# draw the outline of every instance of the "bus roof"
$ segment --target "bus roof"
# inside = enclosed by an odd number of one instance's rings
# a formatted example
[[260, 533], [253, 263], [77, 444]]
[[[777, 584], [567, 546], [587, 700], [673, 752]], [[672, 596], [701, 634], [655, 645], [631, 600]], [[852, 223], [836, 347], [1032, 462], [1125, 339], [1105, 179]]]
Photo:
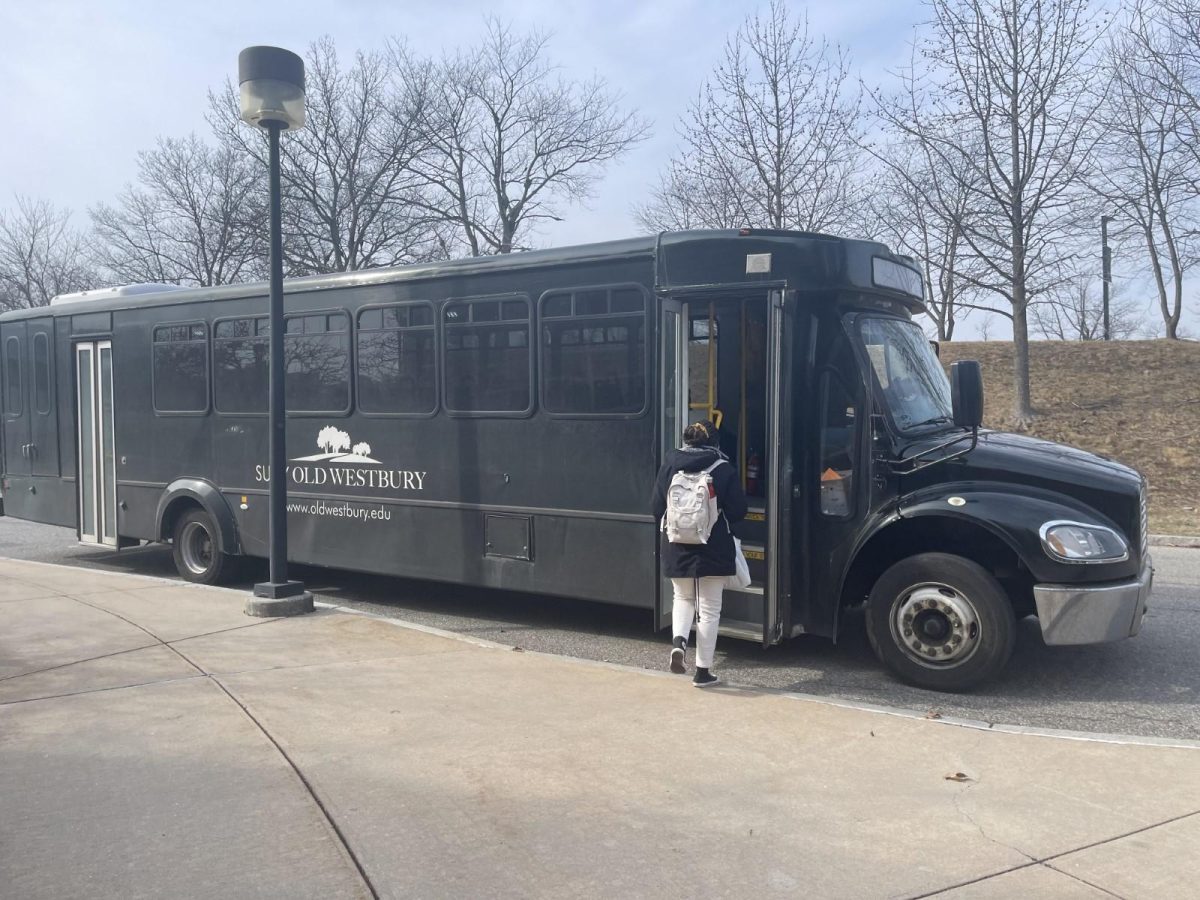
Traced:
[[[740, 253], [757, 251], [765, 245], [818, 248], [841, 259], [831, 267], [843, 275], [878, 256], [899, 261], [882, 243], [842, 238], [818, 233], [754, 229], [669, 232], [606, 242], [506, 254], [284, 279], [285, 294], [374, 285], [571, 264], [582, 264], [620, 259], [644, 258], [656, 261], [658, 287], [668, 287], [668, 258], [706, 259], [715, 242], [726, 243]], [[204, 300], [231, 299], [266, 296], [269, 287], [266, 282], [228, 284], [214, 287], [183, 287], [172, 285], [140, 285], [80, 292], [54, 298], [51, 308], [41, 307], [8, 311], [0, 319], [6, 320], [175, 305]], [[716, 283], [721, 279], [705, 276], [710, 273], [697, 272], [689, 284]], [[906, 302], [920, 304], [920, 300], [911, 296]], [[830, 265], [820, 268], [831, 276]], [[849, 265], [853, 256], [860, 265]], [[872, 286], [869, 278], [862, 287]], [[862, 280], [851, 278], [851, 284]]]

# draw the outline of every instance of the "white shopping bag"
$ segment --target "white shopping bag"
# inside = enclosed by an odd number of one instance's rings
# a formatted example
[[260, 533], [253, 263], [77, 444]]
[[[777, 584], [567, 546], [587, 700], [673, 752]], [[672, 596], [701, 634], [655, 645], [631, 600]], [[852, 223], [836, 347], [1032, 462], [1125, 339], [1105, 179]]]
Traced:
[[735, 574], [727, 577], [726, 586], [733, 589], [745, 588], [751, 586], [751, 578], [747, 562], [742, 549], [741, 541], [735, 535], [733, 539], [735, 550]]

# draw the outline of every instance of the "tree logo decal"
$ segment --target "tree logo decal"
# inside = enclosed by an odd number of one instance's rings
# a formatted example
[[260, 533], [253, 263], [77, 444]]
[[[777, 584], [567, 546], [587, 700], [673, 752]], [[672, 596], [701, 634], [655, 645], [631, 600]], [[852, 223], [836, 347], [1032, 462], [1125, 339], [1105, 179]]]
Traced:
[[352, 443], [350, 435], [346, 432], [333, 426], [326, 426], [319, 431], [316, 442], [322, 452], [314, 455], [294, 458], [292, 462], [310, 462], [353, 463], [379, 465], [379, 461], [370, 457], [371, 445], [365, 442]]

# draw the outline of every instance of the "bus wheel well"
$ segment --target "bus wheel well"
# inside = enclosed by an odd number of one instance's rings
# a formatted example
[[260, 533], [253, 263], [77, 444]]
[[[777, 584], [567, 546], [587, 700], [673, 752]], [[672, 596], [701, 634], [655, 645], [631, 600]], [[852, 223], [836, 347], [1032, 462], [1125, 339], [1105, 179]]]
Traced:
[[1032, 591], [1033, 578], [1016, 553], [1008, 544], [982, 526], [965, 520], [934, 516], [911, 519], [902, 519], [875, 534], [858, 552], [843, 583], [840, 609], [864, 603], [878, 578], [890, 567], [901, 560], [923, 552], [938, 552], [959, 555], [976, 562], [1000, 581], [1013, 604], [1015, 614], [1019, 617], [1029, 614], [1035, 610]]
[[175, 498], [168, 504], [163, 513], [159, 528], [159, 540], [166, 541], [173, 539], [177, 523], [186, 512], [193, 509], [205, 510], [204, 505], [194, 497], [184, 495]]

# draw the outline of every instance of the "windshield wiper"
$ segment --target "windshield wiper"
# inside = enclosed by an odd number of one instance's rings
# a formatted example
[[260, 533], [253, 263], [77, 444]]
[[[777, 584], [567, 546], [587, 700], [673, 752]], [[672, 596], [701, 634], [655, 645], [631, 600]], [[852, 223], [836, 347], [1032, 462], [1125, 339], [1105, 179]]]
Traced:
[[933, 424], [948, 423], [953, 423], [953, 417], [948, 415], [940, 415], [917, 423], [908, 424], [903, 427], [907, 430]]

